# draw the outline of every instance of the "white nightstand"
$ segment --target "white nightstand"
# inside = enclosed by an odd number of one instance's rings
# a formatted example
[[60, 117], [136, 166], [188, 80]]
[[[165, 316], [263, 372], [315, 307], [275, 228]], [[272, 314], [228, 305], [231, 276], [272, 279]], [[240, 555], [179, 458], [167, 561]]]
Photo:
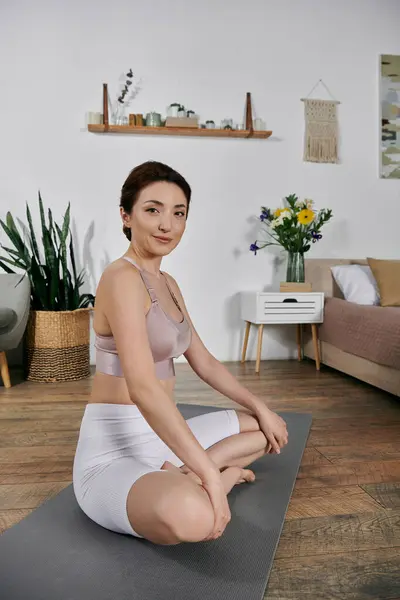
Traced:
[[241, 292], [241, 318], [246, 321], [246, 327], [243, 346], [241, 362], [245, 362], [246, 353], [251, 323], [258, 325], [258, 340], [256, 364], [256, 373], [259, 373], [262, 343], [263, 328], [265, 324], [297, 324], [297, 331], [298, 360], [302, 360], [302, 324], [311, 324], [313, 341], [316, 360], [316, 369], [320, 370], [320, 358], [317, 323], [323, 323], [324, 301], [324, 293], [316, 292], [289, 293], [251, 292]]

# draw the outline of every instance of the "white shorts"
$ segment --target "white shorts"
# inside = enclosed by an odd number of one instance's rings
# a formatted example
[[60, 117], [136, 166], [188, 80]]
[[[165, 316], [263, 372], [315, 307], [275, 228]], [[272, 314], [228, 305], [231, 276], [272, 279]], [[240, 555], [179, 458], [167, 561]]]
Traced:
[[[103, 527], [118, 533], [128, 534], [138, 537], [143, 537], [134, 531], [127, 516], [127, 498], [131, 487], [142, 475], [155, 471], [161, 471], [161, 467], [167, 459], [178, 468], [184, 464], [159, 437], [149, 425], [135, 405], [96, 403], [87, 403], [83, 416], [73, 466], [73, 488], [78, 504], [89, 518]], [[188, 419], [187, 424], [205, 450], [225, 438], [240, 432], [239, 420], [235, 410], [229, 409], [204, 414]]]

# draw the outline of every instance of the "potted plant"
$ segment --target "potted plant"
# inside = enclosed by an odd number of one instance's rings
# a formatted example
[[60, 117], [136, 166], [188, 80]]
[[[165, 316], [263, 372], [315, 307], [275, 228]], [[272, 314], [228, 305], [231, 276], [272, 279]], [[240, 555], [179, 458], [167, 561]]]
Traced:
[[39, 191], [39, 205], [41, 224], [41, 253], [35, 234], [28, 202], [26, 206], [27, 226], [23, 226], [24, 236], [20, 233], [10, 212], [7, 213], [5, 223], [0, 219], [0, 223], [14, 248], [9, 248], [2, 245], [2, 250], [9, 256], [0, 256], [0, 268], [9, 273], [15, 273], [14, 268], [24, 271], [29, 276], [31, 287], [31, 308], [24, 340], [24, 363], [25, 375], [28, 380], [47, 382], [77, 380], [90, 376], [90, 314], [96, 298], [90, 293], [81, 294], [80, 289], [84, 282], [84, 270], [77, 274], [72, 236], [70, 229], [70, 204], [68, 204], [61, 228], [53, 219], [51, 208], [48, 209], [48, 224], [45, 218], [45, 213], [41, 196]]
[[271, 245], [279, 245], [287, 251], [288, 255], [286, 281], [291, 282], [304, 282], [304, 254], [310, 250], [311, 244], [316, 242], [322, 238], [321, 227], [332, 218], [332, 209], [322, 209], [318, 211], [313, 208], [313, 201], [309, 199], [300, 200], [294, 193], [285, 198], [286, 206], [273, 210], [263, 206], [261, 208], [262, 212], [259, 218], [262, 224], [266, 227], [267, 233], [273, 241], [266, 242], [259, 247], [257, 240], [250, 246], [250, 250], [256, 254], [258, 250]]

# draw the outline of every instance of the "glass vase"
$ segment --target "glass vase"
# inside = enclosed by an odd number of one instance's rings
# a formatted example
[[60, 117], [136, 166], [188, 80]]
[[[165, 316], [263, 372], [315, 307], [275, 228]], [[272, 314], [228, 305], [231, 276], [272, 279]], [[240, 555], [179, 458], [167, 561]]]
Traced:
[[117, 101], [113, 111], [112, 114], [112, 124], [115, 125], [124, 125], [128, 124], [128, 120], [126, 114], [125, 107], [124, 103], [119, 103], [121, 102]]
[[288, 252], [287, 268], [286, 279], [287, 282], [304, 282], [305, 280], [304, 258], [304, 254], [299, 252]]

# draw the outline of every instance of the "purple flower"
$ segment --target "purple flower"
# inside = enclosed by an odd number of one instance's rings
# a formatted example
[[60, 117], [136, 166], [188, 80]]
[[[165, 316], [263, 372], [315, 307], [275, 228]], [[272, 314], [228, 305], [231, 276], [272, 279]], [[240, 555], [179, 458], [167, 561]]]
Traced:
[[269, 210], [264, 207], [262, 207], [262, 212], [259, 218], [262, 222], [267, 219], [269, 218]]
[[249, 250], [255, 254], [256, 255], [258, 250], [260, 249], [257, 245], [257, 241], [253, 244], [251, 244]]
[[314, 231], [311, 232], [312, 238], [312, 242], [314, 243], [322, 238], [322, 235]]

